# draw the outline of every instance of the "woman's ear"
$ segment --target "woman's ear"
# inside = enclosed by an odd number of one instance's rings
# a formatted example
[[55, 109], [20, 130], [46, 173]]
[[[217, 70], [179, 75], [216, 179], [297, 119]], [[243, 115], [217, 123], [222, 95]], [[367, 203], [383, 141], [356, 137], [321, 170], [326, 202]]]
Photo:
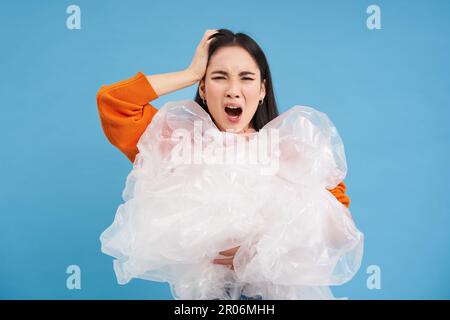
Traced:
[[261, 91], [260, 89], [261, 93], [260, 100], [264, 99], [266, 94], [266, 81], [265, 78], [261, 84]]
[[200, 97], [203, 99], [205, 99], [205, 83], [203, 78], [202, 80], [200, 80], [198, 88]]

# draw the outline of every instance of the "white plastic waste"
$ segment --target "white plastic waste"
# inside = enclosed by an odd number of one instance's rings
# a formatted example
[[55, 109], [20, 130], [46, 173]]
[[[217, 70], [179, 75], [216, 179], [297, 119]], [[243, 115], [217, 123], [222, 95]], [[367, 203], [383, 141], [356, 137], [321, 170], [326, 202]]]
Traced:
[[[205, 111], [193, 100], [167, 102], [157, 113], [138, 142], [139, 153], [128, 176], [123, 194], [124, 203], [119, 206], [113, 223], [100, 236], [103, 252], [114, 257], [114, 269], [119, 283], [124, 284], [135, 278], [169, 283], [175, 299], [239, 299], [241, 294], [248, 296], [260, 295], [264, 299], [334, 299], [329, 286], [342, 284], [350, 280], [359, 269], [363, 253], [363, 234], [357, 229], [348, 209], [329, 191], [345, 178], [347, 171], [344, 147], [338, 132], [326, 114], [305, 106], [294, 106], [267, 124], [260, 131], [244, 135], [220, 131]], [[222, 251], [238, 246], [238, 250], [233, 261], [235, 270], [210, 262]]]

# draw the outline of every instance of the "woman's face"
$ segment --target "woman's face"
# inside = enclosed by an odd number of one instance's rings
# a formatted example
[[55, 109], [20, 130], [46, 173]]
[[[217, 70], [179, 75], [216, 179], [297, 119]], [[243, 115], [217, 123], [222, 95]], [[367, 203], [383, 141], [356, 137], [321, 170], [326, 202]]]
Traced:
[[218, 128], [222, 131], [228, 131], [238, 133], [249, 132], [253, 132], [250, 122], [254, 115], [260, 102], [265, 96], [265, 80], [262, 84], [260, 73], [258, 66], [250, 54], [244, 49], [238, 46], [231, 47], [223, 47], [217, 50], [211, 57], [206, 71], [204, 80], [201, 81], [199, 87], [199, 94], [205, 100], [209, 110]]

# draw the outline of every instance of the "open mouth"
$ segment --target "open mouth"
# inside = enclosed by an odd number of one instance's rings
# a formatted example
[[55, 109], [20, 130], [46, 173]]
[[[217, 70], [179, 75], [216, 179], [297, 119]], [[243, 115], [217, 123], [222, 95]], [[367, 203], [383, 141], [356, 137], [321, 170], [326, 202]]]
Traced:
[[240, 107], [236, 107], [226, 106], [225, 108], [225, 112], [231, 117], [239, 117], [242, 113], [242, 108]]

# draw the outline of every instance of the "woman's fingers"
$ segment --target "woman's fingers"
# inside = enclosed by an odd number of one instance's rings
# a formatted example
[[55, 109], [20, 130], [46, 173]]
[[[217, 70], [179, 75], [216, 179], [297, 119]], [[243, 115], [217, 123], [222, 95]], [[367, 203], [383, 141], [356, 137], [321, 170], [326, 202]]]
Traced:
[[218, 264], [224, 264], [222, 265], [232, 264], [233, 260], [233, 258], [226, 258], [222, 259], [215, 259], [214, 258], [213, 263]]
[[236, 252], [237, 252], [240, 247], [241, 246], [239, 246], [223, 251], [219, 252], [219, 254], [226, 256], [234, 256]]
[[227, 258], [223, 259], [214, 259], [213, 262], [214, 264], [218, 264], [223, 265], [227, 267], [231, 268], [231, 270], [234, 270], [233, 262], [233, 258]]
[[219, 254], [224, 255], [222, 256], [226, 256], [229, 258], [217, 258], [212, 261], [214, 264], [218, 264], [223, 265], [230, 268], [232, 270], [234, 270], [233, 262], [235, 254], [239, 249], [241, 247], [239, 246], [233, 248], [219, 252]]
[[217, 30], [207, 30], [204, 35], [204, 36], [202, 40], [203, 45], [206, 46], [212, 39], [212, 38], [210, 39], [211, 36], [218, 32]]
[[234, 261], [234, 256], [237, 251], [240, 247], [240, 246], [223, 251], [219, 252], [221, 255], [226, 256], [230, 256], [227, 258], [217, 258], [212, 261], [215, 264], [219, 264], [229, 268], [232, 270], [234, 270], [233, 259]]
[[188, 68], [197, 79], [198, 80], [202, 79], [205, 73], [207, 64], [208, 54], [208, 46], [211, 39], [208, 38], [219, 31], [211, 29], [206, 31], [202, 39], [197, 47], [193, 58], [191, 63]]
[[206, 31], [205, 34], [205, 39], [207, 39], [212, 35], [218, 32], [218, 30], [214, 29], [210, 29]]

